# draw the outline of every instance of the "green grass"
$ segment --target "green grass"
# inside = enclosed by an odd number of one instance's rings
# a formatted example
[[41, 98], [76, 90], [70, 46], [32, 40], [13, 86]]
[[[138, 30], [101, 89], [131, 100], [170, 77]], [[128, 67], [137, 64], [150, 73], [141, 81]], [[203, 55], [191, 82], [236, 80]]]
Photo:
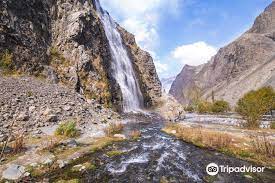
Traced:
[[69, 121], [67, 122], [61, 123], [57, 129], [56, 128], [55, 135], [60, 136], [64, 136], [72, 138], [78, 136], [79, 134], [79, 132], [76, 127], [76, 123], [73, 121]]
[[111, 157], [118, 156], [124, 154], [124, 152], [120, 151], [110, 151], [105, 154], [109, 157]]

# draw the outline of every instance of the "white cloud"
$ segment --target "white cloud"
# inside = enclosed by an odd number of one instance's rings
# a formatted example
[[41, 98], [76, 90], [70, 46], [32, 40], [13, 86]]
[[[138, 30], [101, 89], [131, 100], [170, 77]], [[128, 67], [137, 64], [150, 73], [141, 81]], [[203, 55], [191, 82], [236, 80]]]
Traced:
[[155, 63], [154, 61], [156, 68], [156, 69], [159, 74], [163, 73], [168, 70], [168, 65], [167, 64], [163, 64], [159, 61], [155, 60]]
[[136, 37], [137, 42], [141, 47], [147, 51], [151, 52], [155, 52], [159, 44], [159, 39], [158, 28], [159, 22], [162, 16], [172, 15], [177, 15], [179, 9], [179, 5], [181, 0], [168, 0], [170, 1], [164, 0], [101, 0], [103, 8], [107, 9], [116, 20], [124, 27], [130, 32], [134, 34]]
[[183, 45], [178, 47], [174, 50], [173, 50], [171, 54], [172, 58], [178, 61], [183, 65], [186, 64], [190, 65], [195, 66], [205, 63], [210, 60], [212, 56], [214, 56], [217, 52], [217, 48], [214, 47], [202, 41], [191, 44], [185, 45]]

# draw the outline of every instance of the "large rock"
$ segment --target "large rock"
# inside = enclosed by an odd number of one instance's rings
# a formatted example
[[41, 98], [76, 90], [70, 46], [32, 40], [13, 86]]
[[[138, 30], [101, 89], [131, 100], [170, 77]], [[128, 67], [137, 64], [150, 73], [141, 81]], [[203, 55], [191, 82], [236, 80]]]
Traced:
[[[13, 58], [12, 63], [12, 67], [19, 72], [26, 72], [38, 76], [42, 76], [54, 83], [62, 83], [82, 94], [88, 99], [95, 99], [100, 103], [106, 106], [112, 106], [119, 110], [121, 109], [122, 99], [121, 91], [112, 74], [110, 61], [112, 60], [109, 45], [102, 23], [97, 14], [94, 7], [94, 1], [88, 0], [51, 0], [47, 1], [41, 0], [26, 0], [22, 1], [10, 0], [2, 0], [0, 3], [0, 56], [7, 50], [12, 54]], [[128, 48], [135, 66], [135, 70], [138, 76], [147, 106], [155, 104], [160, 94], [160, 83], [158, 79], [152, 59], [149, 54], [135, 46]], [[126, 30], [123, 35], [133, 37]], [[125, 45], [129, 45], [128, 39], [124, 39]]]
[[202, 95], [203, 99], [211, 100], [213, 93], [216, 100], [217, 99], [223, 99], [227, 101], [232, 105], [235, 105], [239, 98], [249, 91], [260, 87], [269, 85], [275, 87], [275, 2], [272, 2], [265, 10], [255, 21], [253, 27], [236, 40], [218, 51], [218, 53], [206, 64], [202, 66], [194, 67], [185, 66], [185, 67], [174, 82], [170, 91], [170, 92], [176, 99], [185, 104], [189, 103], [192, 96], [196, 94]]
[[11, 165], [4, 171], [3, 172], [2, 177], [3, 179], [12, 180], [18, 180], [24, 176], [24, 174], [26, 171], [25, 172], [25, 167], [18, 165], [13, 164]]

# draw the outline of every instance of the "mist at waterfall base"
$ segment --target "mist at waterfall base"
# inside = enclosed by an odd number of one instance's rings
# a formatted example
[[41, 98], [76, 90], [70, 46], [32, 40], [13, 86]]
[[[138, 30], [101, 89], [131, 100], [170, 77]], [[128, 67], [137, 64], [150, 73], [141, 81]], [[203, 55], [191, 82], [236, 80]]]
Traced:
[[112, 61], [111, 65], [114, 77], [116, 81], [119, 85], [122, 93], [123, 101], [123, 111], [127, 113], [128, 112], [136, 112], [140, 111], [144, 103], [142, 94], [133, 68], [132, 63], [124, 46], [122, 40], [120, 33], [118, 32], [116, 23], [114, 21], [105, 10], [103, 10], [100, 4], [99, 0], [95, 0], [96, 6], [97, 11], [101, 20], [103, 24], [106, 36], [108, 40], [111, 51], [112, 57]]

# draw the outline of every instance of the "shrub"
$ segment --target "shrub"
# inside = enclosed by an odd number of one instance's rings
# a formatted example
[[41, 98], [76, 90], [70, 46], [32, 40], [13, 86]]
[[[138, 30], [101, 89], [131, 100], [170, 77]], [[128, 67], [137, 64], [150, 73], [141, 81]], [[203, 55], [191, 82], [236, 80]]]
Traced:
[[195, 110], [194, 106], [190, 105], [187, 106], [183, 109], [188, 112], [194, 112]]
[[212, 106], [212, 112], [215, 113], [221, 113], [226, 112], [230, 110], [229, 103], [223, 100], [219, 100], [221, 101], [215, 101]]
[[13, 153], [17, 154], [18, 153], [22, 152], [24, 149], [25, 148], [24, 137], [23, 135], [16, 134], [15, 137], [15, 139], [12, 145]]
[[197, 106], [198, 113], [207, 113], [211, 112], [212, 106], [213, 105], [209, 102], [205, 101], [202, 101], [198, 103], [198, 108]]
[[49, 137], [47, 140], [43, 141], [42, 145], [41, 146], [41, 150], [44, 151], [44, 150], [47, 151], [51, 151], [49, 152], [53, 151], [57, 146], [58, 148], [59, 143], [60, 142], [56, 139], [52, 137]]
[[259, 120], [261, 119], [264, 114], [271, 110], [274, 105], [275, 101], [275, 94], [274, 90], [270, 87], [264, 87], [260, 89], [255, 91], [251, 91], [244, 95], [244, 97], [239, 100], [236, 107], [236, 111], [241, 115], [242, 115], [246, 122], [243, 126], [250, 128], [259, 128], [260, 124]]
[[69, 137], [76, 137], [78, 135], [78, 131], [76, 127], [76, 123], [74, 121], [71, 121], [67, 122], [60, 124], [58, 128], [56, 129], [55, 134], [58, 135]]
[[11, 70], [12, 64], [13, 55], [10, 53], [9, 52], [7, 49], [2, 55], [0, 62], [0, 67], [6, 70]]
[[272, 121], [270, 124], [270, 128], [273, 129], [275, 129], [275, 121]]
[[265, 133], [261, 133], [263, 134], [251, 136], [253, 149], [256, 153], [262, 154], [271, 157], [275, 157], [275, 146], [274, 146], [272, 141], [268, 139], [267, 135]]
[[111, 136], [115, 134], [121, 133], [122, 129], [123, 131], [124, 125], [121, 123], [111, 123], [108, 128], [107, 128], [104, 130], [106, 135], [109, 136]]

